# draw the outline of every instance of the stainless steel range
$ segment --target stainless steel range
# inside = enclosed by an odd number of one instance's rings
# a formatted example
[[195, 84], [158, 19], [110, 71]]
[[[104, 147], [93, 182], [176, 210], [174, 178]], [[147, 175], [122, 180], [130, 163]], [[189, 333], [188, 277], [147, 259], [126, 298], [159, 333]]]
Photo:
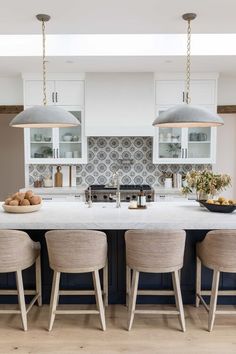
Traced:
[[[154, 190], [148, 185], [120, 185], [120, 196], [121, 202], [128, 202], [132, 200], [137, 200], [137, 197], [140, 190], [141, 187], [146, 195], [146, 199], [148, 203], [154, 201]], [[89, 188], [91, 188], [91, 197], [93, 202], [114, 202], [117, 188], [115, 187], [111, 187], [103, 185], [91, 185], [85, 192], [86, 196], [86, 200], [88, 200], [89, 196]]]

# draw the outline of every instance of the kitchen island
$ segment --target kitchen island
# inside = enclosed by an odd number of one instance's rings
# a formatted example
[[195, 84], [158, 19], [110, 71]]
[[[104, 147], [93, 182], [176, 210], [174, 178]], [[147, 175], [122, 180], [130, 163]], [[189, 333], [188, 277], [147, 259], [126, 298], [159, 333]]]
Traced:
[[[236, 229], [236, 213], [229, 214], [211, 213], [194, 201], [185, 202], [165, 203], [149, 203], [147, 210], [128, 210], [128, 203], [122, 203], [120, 208], [116, 208], [114, 203], [96, 203], [90, 208], [83, 203], [73, 203], [67, 202], [63, 203], [45, 202], [38, 212], [26, 214], [6, 214], [0, 206], [0, 229], [14, 229], [25, 230], [33, 240], [40, 242], [42, 247], [42, 265], [43, 303], [49, 303], [52, 274], [48, 264], [48, 258], [44, 235], [45, 231], [53, 229], [90, 229], [103, 230], [107, 235], [108, 240], [109, 274], [109, 303], [125, 303], [125, 255], [124, 232], [129, 229], [158, 229], [169, 228], [186, 230], [187, 235], [186, 242], [185, 259], [181, 277], [181, 284], [184, 303], [194, 303], [195, 281], [195, 243], [202, 240], [208, 231], [214, 229]], [[141, 274], [140, 288], [159, 289], [167, 289], [172, 287], [170, 274]], [[63, 274], [61, 282], [62, 289], [92, 288], [92, 280], [90, 274], [83, 274], [79, 275], [73, 274]], [[223, 274], [220, 285], [222, 289], [236, 289], [236, 279], [234, 274]], [[139, 296], [139, 303], [170, 303], [174, 301], [173, 297], [148, 297]], [[5, 288], [13, 288], [15, 284], [14, 274], [0, 274], [0, 287]], [[62, 297], [61, 302], [68, 302], [89, 303], [94, 302], [93, 297]], [[25, 288], [33, 286], [33, 269], [24, 271]], [[211, 285], [211, 271], [203, 269], [203, 284], [205, 288], [209, 289]], [[234, 297], [219, 298], [219, 303], [236, 303]], [[9, 298], [0, 298], [0, 302], [9, 302]]]

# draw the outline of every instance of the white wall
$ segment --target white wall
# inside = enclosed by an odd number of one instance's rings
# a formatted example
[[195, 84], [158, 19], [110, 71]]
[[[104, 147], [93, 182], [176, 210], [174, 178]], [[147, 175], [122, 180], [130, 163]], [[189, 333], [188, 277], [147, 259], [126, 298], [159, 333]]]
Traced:
[[220, 194], [228, 198], [232, 198], [236, 199], [236, 114], [224, 114], [222, 116], [224, 120], [224, 126], [217, 128], [217, 159], [216, 164], [213, 165], [213, 170], [216, 172], [229, 174], [232, 178], [232, 186], [225, 191]]
[[153, 73], [88, 73], [86, 76], [86, 135], [93, 136], [108, 136], [112, 135], [123, 136], [130, 136], [135, 135], [146, 136], [155, 134], [152, 124], [155, 117], [154, 104], [154, 78]]
[[219, 76], [218, 85], [218, 105], [236, 105], [236, 77], [234, 76], [227, 76], [221, 75]]
[[21, 77], [0, 77], [0, 105], [22, 105], [23, 103], [23, 85]]

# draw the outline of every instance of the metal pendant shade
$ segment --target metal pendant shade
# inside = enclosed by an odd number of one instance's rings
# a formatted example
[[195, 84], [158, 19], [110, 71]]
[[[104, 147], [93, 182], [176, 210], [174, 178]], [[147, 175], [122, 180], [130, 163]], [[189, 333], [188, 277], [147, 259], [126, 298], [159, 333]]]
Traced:
[[27, 128], [30, 127], [41, 128], [45, 128], [77, 126], [79, 122], [72, 114], [59, 107], [55, 106], [35, 106], [27, 109], [21, 112], [10, 122], [10, 126], [13, 127]]
[[173, 107], [163, 112], [157, 117], [153, 123], [153, 126], [160, 127], [207, 127], [220, 126], [224, 124], [224, 122], [222, 118], [216, 114], [204, 108], [184, 103]]
[[184, 95], [185, 99], [185, 103], [172, 107], [165, 111], [160, 114], [153, 122], [153, 126], [158, 127], [214, 127], [223, 125], [224, 123], [223, 119], [215, 113], [204, 108], [200, 106], [191, 105], [190, 91], [191, 59], [191, 27], [190, 22], [196, 18], [196, 14], [192, 13], [186, 13], [181, 17], [188, 22], [187, 33], [187, 47], [186, 70], [186, 91]]
[[57, 106], [47, 106], [46, 87], [46, 67], [45, 44], [46, 40], [45, 33], [45, 22], [50, 21], [50, 15], [40, 14], [35, 17], [42, 23], [43, 54], [43, 105], [31, 107], [19, 113], [10, 123], [10, 127], [28, 128], [35, 127], [41, 128], [68, 127], [78, 126], [80, 123], [73, 114]]

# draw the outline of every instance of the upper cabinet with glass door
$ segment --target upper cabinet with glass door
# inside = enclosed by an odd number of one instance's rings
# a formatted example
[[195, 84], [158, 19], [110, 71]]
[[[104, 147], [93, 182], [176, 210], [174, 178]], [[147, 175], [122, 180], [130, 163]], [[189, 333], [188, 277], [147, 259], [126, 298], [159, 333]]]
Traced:
[[[79, 125], [74, 127], [66, 128], [55, 128], [51, 129], [39, 128], [35, 128], [25, 129], [25, 163], [41, 164], [45, 163], [50, 164], [75, 164], [87, 162], [87, 140], [85, 136], [84, 101], [84, 77], [80, 75], [74, 75], [73, 76], [54, 74], [56, 75], [48, 75], [49, 79], [47, 82], [47, 105], [56, 105], [72, 113], [78, 119]], [[41, 105], [43, 98], [42, 81], [38, 75], [33, 75], [27, 74], [23, 76], [24, 80], [24, 98], [25, 108], [36, 105]]]
[[[216, 128], [208, 128], [201, 127], [197, 128], [155, 128], [153, 143], [153, 163], [166, 163], [170, 164], [185, 163], [195, 163], [200, 164], [211, 163], [215, 163], [216, 157]], [[183, 75], [179, 74], [172, 74], [160, 75], [156, 76], [155, 85], [155, 96], [156, 114], [158, 115], [162, 112], [175, 105], [184, 103], [184, 95], [185, 85]], [[217, 90], [217, 74], [204, 74], [198, 75], [194, 74], [192, 75], [190, 95], [192, 104], [201, 106], [216, 112], [217, 106], [216, 94]]]
[[32, 163], [33, 164], [70, 164], [87, 163], [87, 142], [84, 130], [84, 112], [80, 109], [76, 107], [70, 107], [68, 110], [77, 118], [80, 124], [76, 127], [60, 128], [25, 128], [25, 162], [28, 164]]

